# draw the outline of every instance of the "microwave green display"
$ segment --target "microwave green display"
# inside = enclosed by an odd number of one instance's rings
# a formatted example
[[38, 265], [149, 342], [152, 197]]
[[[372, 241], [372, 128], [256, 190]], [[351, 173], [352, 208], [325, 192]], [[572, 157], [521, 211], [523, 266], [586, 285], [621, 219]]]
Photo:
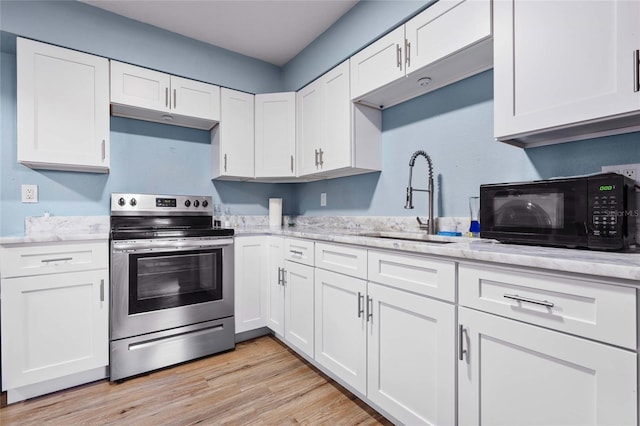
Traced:
[[601, 185], [599, 188], [600, 191], [611, 191], [615, 188], [614, 185]]

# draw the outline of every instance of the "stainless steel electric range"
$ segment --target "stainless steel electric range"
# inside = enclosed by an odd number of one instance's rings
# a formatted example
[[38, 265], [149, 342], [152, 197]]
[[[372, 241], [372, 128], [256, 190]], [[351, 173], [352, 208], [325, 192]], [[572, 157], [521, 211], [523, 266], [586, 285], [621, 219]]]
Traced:
[[212, 199], [207, 196], [162, 195], [114, 193], [111, 197], [111, 242], [110, 379], [114, 381], [189, 360], [234, 348], [233, 251], [233, 229], [213, 228], [212, 223]]

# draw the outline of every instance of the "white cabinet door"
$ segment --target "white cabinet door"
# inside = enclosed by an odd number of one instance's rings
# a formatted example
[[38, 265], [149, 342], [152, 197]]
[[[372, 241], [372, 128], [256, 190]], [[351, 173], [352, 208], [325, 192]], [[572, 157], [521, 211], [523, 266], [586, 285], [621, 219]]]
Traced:
[[107, 59], [29, 40], [17, 38], [17, 161], [32, 168], [97, 172], [109, 172], [109, 65]]
[[373, 315], [369, 319], [368, 350], [368, 372], [367, 397], [404, 424], [417, 424], [450, 425], [455, 423], [455, 307], [450, 304], [368, 282], [367, 312]]
[[215, 85], [205, 83], [175, 76], [171, 76], [171, 109], [174, 113], [190, 117], [199, 118], [212, 121], [220, 121], [220, 87]]
[[256, 177], [295, 177], [296, 107], [296, 92], [279, 93], [261, 94], [255, 95], [255, 171]]
[[111, 102], [127, 105], [134, 107], [163, 111], [168, 113], [171, 109], [171, 76], [167, 74], [145, 68], [119, 62], [111, 60], [110, 64], [111, 74]]
[[254, 178], [254, 95], [229, 89], [221, 88], [221, 112], [220, 123], [212, 130], [213, 172], [213, 178], [222, 178], [226, 177], [239, 178]]
[[[638, 78], [634, 55], [640, 47], [640, 32], [637, 27], [640, 20], [640, 1], [561, 1], [496, 0], [494, 4], [494, 20], [495, 66], [494, 70], [495, 134], [498, 139], [508, 139], [515, 135], [533, 133], [582, 122], [640, 110], [640, 92], [633, 90]], [[570, 26], [566, 21], [570, 15]]]
[[110, 64], [111, 74], [111, 99], [113, 115], [202, 129], [209, 130], [220, 120], [220, 87], [210, 84], [171, 75], [141, 67], [123, 63], [112, 60]]
[[284, 250], [284, 237], [270, 236], [267, 239], [267, 271], [266, 275], [267, 285], [267, 326], [278, 335], [284, 336], [284, 308], [286, 277], [285, 273]]
[[324, 141], [321, 147], [322, 151], [320, 157], [320, 170], [324, 172], [335, 170], [352, 166], [352, 140], [351, 123], [352, 105], [349, 94], [350, 81], [349, 76], [349, 61], [346, 61], [336, 67], [323, 76], [322, 80], [325, 95], [324, 99], [325, 103], [324, 109], [325, 123], [324, 129], [325, 133]]
[[286, 261], [285, 308], [285, 341], [295, 349], [303, 353], [312, 358], [314, 355], [314, 269], [313, 267], [289, 261]]
[[235, 311], [235, 332], [240, 333], [266, 326], [267, 298], [267, 289], [266, 274], [267, 270], [266, 243], [266, 237], [260, 236], [246, 236], [244, 237], [236, 237], [234, 241], [234, 257], [235, 293], [234, 297]]
[[408, 75], [415, 71], [464, 49], [478, 42], [491, 37], [492, 33], [491, 10], [491, 0], [440, 0], [429, 8], [406, 23], [405, 28], [407, 43], [407, 51], [406, 71]]
[[463, 355], [458, 362], [459, 425], [587, 425], [637, 425], [637, 357], [636, 353], [534, 326], [465, 308], [459, 308], [459, 317]]
[[404, 24], [369, 46], [354, 55], [350, 58], [351, 80], [351, 99], [356, 99], [399, 78], [404, 77], [405, 73], [405, 59], [404, 55], [405, 35], [405, 31]]
[[318, 79], [303, 88], [296, 93], [297, 125], [296, 149], [297, 153], [297, 172], [299, 176], [309, 175], [314, 173], [318, 170], [319, 150], [323, 144], [325, 132], [324, 101], [325, 96], [322, 81]]
[[366, 281], [340, 274], [315, 268], [315, 360], [361, 393], [366, 395], [367, 347], [366, 321], [365, 306]]
[[4, 279], [2, 283], [2, 369], [3, 389], [13, 389], [105, 366], [109, 363], [108, 345], [109, 341], [108, 330], [109, 294], [107, 270], [78, 272]]

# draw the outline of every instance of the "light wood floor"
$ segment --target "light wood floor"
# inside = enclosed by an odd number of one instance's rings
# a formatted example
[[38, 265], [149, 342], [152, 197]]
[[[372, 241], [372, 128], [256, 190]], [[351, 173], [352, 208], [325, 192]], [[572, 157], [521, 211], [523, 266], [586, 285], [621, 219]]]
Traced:
[[272, 336], [267, 336], [237, 344], [235, 350], [131, 379], [118, 384], [102, 381], [13, 404], [0, 409], [0, 424], [4, 426], [53, 424], [58, 425], [91, 424], [162, 425], [214, 424], [243, 425], [283, 425], [290, 424], [367, 425], [390, 424], [387, 420], [332, 380], [315, 369]]

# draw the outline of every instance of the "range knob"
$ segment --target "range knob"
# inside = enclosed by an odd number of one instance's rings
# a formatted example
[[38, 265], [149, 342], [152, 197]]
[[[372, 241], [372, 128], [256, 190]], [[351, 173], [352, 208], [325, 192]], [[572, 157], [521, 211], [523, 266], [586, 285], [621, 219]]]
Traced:
[[137, 204], [137, 200], [134, 198], [132, 198], [129, 203], [132, 206], [136, 206]]
[[194, 207], [198, 207], [200, 204], [201, 203], [197, 200], [194, 200]]
[[207, 200], [203, 200], [202, 203], [202, 205], [205, 209], [208, 205], [208, 201]]
[[191, 203], [190, 200], [186, 200], [184, 203], [185, 207], [190, 207]]
[[118, 205], [123, 206], [124, 206], [126, 202], [124, 198], [122, 196], [118, 201]]

